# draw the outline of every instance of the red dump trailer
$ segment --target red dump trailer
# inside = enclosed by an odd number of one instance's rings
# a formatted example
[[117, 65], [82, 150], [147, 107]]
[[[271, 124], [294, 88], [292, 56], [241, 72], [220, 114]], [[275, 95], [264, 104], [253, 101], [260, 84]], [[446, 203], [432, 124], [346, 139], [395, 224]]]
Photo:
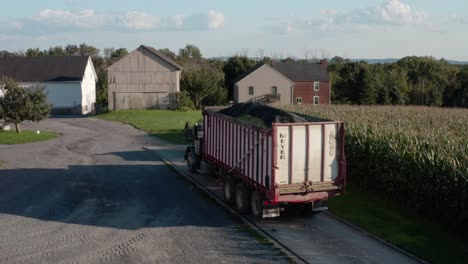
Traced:
[[326, 200], [330, 197], [338, 195], [344, 191], [345, 187], [346, 164], [344, 150], [345, 127], [343, 122], [337, 121], [304, 122], [300, 123], [272, 123], [271, 128], [262, 128], [232, 117], [222, 114], [215, 110], [205, 109], [203, 113], [203, 123], [195, 137], [193, 146], [188, 147], [185, 156], [189, 166], [195, 171], [200, 167], [201, 161], [206, 162], [215, 168], [224, 177], [223, 191], [225, 199], [241, 213], [251, 212], [256, 218], [274, 217], [279, 216], [282, 205], [290, 203], [303, 203], [308, 210], [315, 213], [327, 209]]

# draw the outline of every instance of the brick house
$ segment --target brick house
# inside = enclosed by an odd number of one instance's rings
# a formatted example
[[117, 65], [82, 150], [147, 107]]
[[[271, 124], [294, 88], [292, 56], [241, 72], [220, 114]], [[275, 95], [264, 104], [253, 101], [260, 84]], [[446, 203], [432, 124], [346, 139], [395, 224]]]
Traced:
[[281, 105], [296, 104], [317, 104], [326, 105], [330, 104], [331, 94], [331, 85], [329, 75], [327, 69], [327, 61], [324, 60], [320, 63], [290, 63], [274, 62], [270, 64], [260, 63], [250, 69], [236, 78], [234, 82], [234, 101], [238, 103], [250, 101], [267, 102], [275, 102]]
[[292, 100], [292, 104], [314, 104], [329, 105], [331, 102], [331, 84], [327, 68], [327, 61], [324, 60], [320, 63], [287, 63], [275, 62], [271, 64], [273, 68], [285, 76], [293, 82]]

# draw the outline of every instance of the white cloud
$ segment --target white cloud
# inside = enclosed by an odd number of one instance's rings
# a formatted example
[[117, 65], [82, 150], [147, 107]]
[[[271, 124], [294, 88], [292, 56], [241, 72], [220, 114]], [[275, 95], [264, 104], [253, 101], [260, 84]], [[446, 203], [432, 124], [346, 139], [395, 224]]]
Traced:
[[125, 28], [136, 30], [148, 30], [155, 29], [157, 28], [159, 23], [159, 19], [156, 17], [146, 14], [142, 12], [133, 11], [129, 11], [125, 15], [121, 17], [122, 21], [122, 25], [123, 24]]
[[72, 12], [71, 11], [56, 9], [58, 10], [50, 9], [47, 9], [40, 11], [39, 16], [31, 19], [38, 22], [42, 22], [48, 24], [61, 24], [72, 25], [77, 27], [86, 28], [90, 28], [104, 25], [109, 21], [109, 17], [104, 16], [96, 14], [94, 10], [83, 10]]
[[387, 0], [379, 6], [359, 9], [356, 9], [352, 11], [339, 13], [334, 11], [325, 13], [327, 22], [332, 23], [339, 26], [352, 24], [385, 25], [410, 25], [419, 24], [423, 22], [426, 16], [424, 12], [419, 10], [413, 10], [411, 6], [399, 0]]
[[4, 32], [13, 32], [27, 34], [43, 35], [58, 32], [76, 32], [92, 30], [95, 31], [107, 30], [116, 31], [152, 31], [191, 30], [218, 30], [223, 26], [225, 17], [222, 12], [211, 10], [206, 13], [199, 13], [187, 15], [177, 15], [165, 17], [159, 17], [140, 11], [132, 11], [108, 13], [102, 13], [91, 10], [76, 10], [72, 11], [59, 9], [46, 9], [41, 11], [35, 17], [14, 19], [0, 27], [0, 30], [5, 29]]
[[214, 10], [210, 10], [208, 13], [209, 20], [208, 23], [208, 27], [215, 30], [221, 28], [224, 23], [225, 18], [223, 13]]
[[176, 15], [171, 18], [174, 24], [176, 29], [181, 29], [183, 25], [184, 21], [184, 16], [182, 15]]
[[426, 15], [423, 11], [413, 9], [410, 5], [405, 3], [400, 0], [386, 0], [381, 5], [342, 12], [334, 10], [322, 10], [320, 18], [302, 18], [295, 16], [291, 16], [285, 21], [280, 21], [279, 24], [268, 25], [267, 28], [273, 29], [274, 32], [290, 33], [296, 31], [318, 30], [327, 31], [360, 30], [358, 31], [373, 31], [375, 27], [382, 26], [405, 26], [421, 24], [425, 21]]
[[8, 24], [7, 24], [10, 29], [15, 30], [21, 30], [24, 26], [24, 24], [22, 22], [18, 21], [9, 21]]

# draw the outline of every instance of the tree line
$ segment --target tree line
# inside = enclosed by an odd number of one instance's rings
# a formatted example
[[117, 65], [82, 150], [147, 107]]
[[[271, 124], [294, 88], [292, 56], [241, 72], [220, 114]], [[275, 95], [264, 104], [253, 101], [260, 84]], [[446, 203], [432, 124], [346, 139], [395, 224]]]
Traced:
[[[438, 60], [432, 57], [413, 57], [404, 57], [395, 63], [375, 64], [370, 64], [363, 61], [357, 62], [340, 57], [333, 57], [328, 64], [328, 69], [332, 84], [332, 104], [354, 104], [369, 105], [382, 104], [405, 105], [441, 106], [450, 107], [468, 107], [468, 65], [452, 65], [443, 59]], [[260, 57], [254, 59], [249, 57], [245, 54], [232, 56], [225, 60], [204, 58], [199, 48], [194, 45], [188, 44], [176, 53], [166, 48], [158, 50], [168, 57], [174, 60], [184, 68], [181, 80], [181, 91], [178, 97], [181, 110], [198, 109], [203, 105], [222, 105], [233, 99], [234, 82], [235, 78], [260, 62], [269, 63], [276, 60], [284, 62], [315, 63], [319, 61], [315, 59], [278, 58]], [[24, 52], [16, 52], [0, 51], [0, 57], [11, 56], [52, 56], [67, 55], [71, 56], [82, 55], [91, 56], [98, 76], [97, 91], [97, 104], [103, 107], [107, 107], [107, 75], [106, 68], [129, 53], [125, 48], [105, 48], [102, 52], [97, 48], [83, 43], [78, 45], [58, 46], [43, 50], [32, 48], [28, 49]]]
[[444, 59], [438, 60], [432, 57], [418, 57], [412, 56], [403, 58], [394, 63], [378, 64], [369, 64], [365, 62], [355, 62], [339, 57], [331, 58], [328, 68], [332, 82], [332, 99], [333, 103], [370, 105], [381, 104], [438, 106], [451, 107], [468, 107], [468, 65], [451, 65]]

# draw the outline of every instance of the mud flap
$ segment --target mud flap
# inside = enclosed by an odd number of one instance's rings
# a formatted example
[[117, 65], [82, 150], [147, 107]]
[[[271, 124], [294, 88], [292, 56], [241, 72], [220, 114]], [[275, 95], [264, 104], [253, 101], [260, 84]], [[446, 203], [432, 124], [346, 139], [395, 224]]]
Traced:
[[320, 200], [318, 201], [312, 202], [312, 211], [316, 213], [322, 212], [323, 211], [327, 211], [328, 209], [326, 200]]
[[263, 208], [263, 218], [270, 218], [279, 217], [280, 215], [280, 207], [277, 203], [276, 205], [264, 205]]

